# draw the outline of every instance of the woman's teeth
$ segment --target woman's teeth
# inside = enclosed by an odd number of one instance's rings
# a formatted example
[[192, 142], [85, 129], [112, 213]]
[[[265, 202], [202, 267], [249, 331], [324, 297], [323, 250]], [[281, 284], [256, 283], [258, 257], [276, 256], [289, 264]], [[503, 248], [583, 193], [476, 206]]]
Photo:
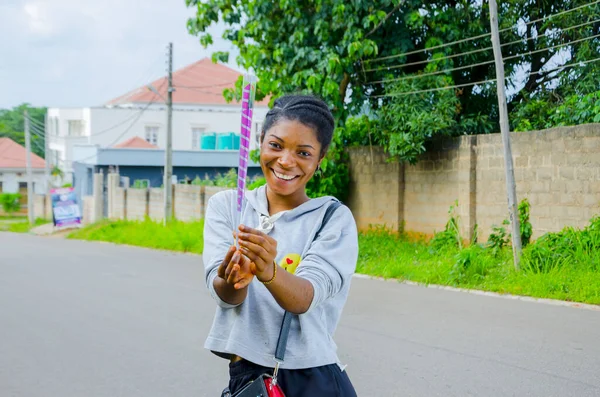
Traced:
[[279, 173], [278, 172], [273, 170], [274, 173], [277, 178], [282, 179], [288, 181], [294, 179], [296, 176], [291, 175], [287, 175]]

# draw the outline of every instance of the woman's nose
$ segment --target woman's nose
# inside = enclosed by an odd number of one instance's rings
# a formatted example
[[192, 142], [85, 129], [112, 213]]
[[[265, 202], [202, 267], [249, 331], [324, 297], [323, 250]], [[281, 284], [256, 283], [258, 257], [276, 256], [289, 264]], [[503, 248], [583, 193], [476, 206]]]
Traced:
[[284, 151], [278, 159], [278, 163], [283, 167], [289, 168], [295, 165], [295, 161], [293, 156], [290, 152], [286, 151]]

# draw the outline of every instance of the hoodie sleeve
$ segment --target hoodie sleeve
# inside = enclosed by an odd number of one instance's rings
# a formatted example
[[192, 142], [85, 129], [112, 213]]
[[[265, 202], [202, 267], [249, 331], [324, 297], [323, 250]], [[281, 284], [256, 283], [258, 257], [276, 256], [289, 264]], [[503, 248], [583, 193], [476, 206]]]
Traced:
[[208, 290], [219, 306], [225, 309], [237, 307], [239, 305], [232, 305], [222, 300], [218, 295], [213, 284], [214, 280], [217, 276], [218, 268], [225, 256], [230, 246], [234, 243], [232, 235], [233, 229], [230, 212], [230, 201], [231, 195], [229, 191], [225, 191], [217, 194], [211, 197], [208, 202], [205, 218], [204, 231], [204, 243], [203, 260], [205, 271], [205, 278]]
[[305, 278], [312, 284], [314, 291], [313, 299], [307, 312], [312, 310], [324, 301], [338, 294], [349, 282], [356, 269], [358, 254], [358, 235], [355, 221], [348, 207], [342, 205], [334, 213], [315, 240], [313, 241], [301, 262], [296, 273], [297, 276]]

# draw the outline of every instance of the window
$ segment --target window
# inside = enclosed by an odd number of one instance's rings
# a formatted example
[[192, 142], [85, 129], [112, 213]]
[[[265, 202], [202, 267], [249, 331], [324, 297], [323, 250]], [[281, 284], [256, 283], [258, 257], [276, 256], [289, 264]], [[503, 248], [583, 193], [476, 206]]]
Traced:
[[192, 150], [199, 150], [200, 148], [200, 142], [201, 138], [205, 131], [205, 128], [196, 127], [192, 127], [191, 130], [192, 134], [192, 139], [191, 146]]
[[84, 121], [82, 120], [69, 120], [68, 123], [68, 134], [69, 136], [80, 137], [84, 135]]
[[51, 121], [52, 135], [59, 136], [59, 121], [58, 117], [54, 117]]
[[145, 137], [146, 141], [154, 145], [157, 145], [158, 141], [158, 133], [159, 127], [155, 126], [146, 126], [145, 129]]

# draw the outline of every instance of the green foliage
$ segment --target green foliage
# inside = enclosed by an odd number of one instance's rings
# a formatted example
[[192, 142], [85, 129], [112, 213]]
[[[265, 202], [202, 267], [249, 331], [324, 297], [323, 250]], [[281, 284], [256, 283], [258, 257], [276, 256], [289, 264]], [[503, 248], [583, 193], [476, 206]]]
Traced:
[[145, 189], [149, 188], [149, 181], [147, 180], [135, 180], [131, 186], [132, 188], [137, 189]]
[[18, 233], [28, 233], [32, 228], [46, 224], [50, 222], [41, 218], [37, 218], [35, 221], [33, 226], [29, 224], [27, 220], [20, 222], [9, 223], [7, 229], [9, 232]]
[[497, 264], [496, 255], [492, 255], [481, 245], [475, 244], [459, 251], [455, 256], [455, 262], [450, 273], [450, 280], [459, 284], [467, 280], [479, 282], [484, 280], [486, 276]]
[[574, 94], [563, 98], [558, 97], [555, 93], [548, 94], [548, 98], [540, 98], [534, 99], [525, 103], [519, 107], [513, 119], [514, 127], [516, 131], [523, 131], [540, 130], [560, 126], [567, 126], [600, 122], [600, 91], [596, 91], [585, 95]]
[[573, 228], [566, 228], [560, 232], [546, 234], [540, 238], [533, 244], [523, 251], [523, 256], [522, 266], [525, 271], [533, 273], [549, 273], [557, 269], [568, 268], [596, 272], [600, 271], [600, 216], [591, 220], [590, 225], [580, 231]]
[[529, 244], [533, 232], [532, 225], [530, 222], [530, 204], [528, 199], [523, 199], [518, 207], [518, 213], [520, 224], [520, 231], [522, 246], [525, 247]]
[[44, 128], [42, 127], [45, 123], [46, 108], [35, 108], [26, 103], [10, 109], [0, 109], [0, 137], [7, 137], [24, 146], [25, 145], [24, 122], [24, 111], [27, 110], [30, 118], [33, 120], [30, 127], [32, 131], [40, 131], [40, 133], [31, 132], [31, 148], [34, 153], [43, 158], [45, 157], [44, 149], [45, 145], [44, 138], [42, 137]]
[[492, 228], [492, 232], [488, 238], [487, 248], [490, 248], [492, 251], [494, 256], [498, 255], [498, 254], [503, 248], [509, 244], [509, 239], [510, 235], [506, 232], [506, 226], [510, 224], [509, 220], [504, 220], [501, 226], [494, 225]]
[[266, 179], [263, 177], [257, 177], [259, 178], [255, 178], [248, 186], [248, 190], [253, 190], [261, 186], [264, 186], [266, 183]]
[[232, 168], [228, 172], [223, 175], [219, 173], [215, 176], [214, 181], [214, 185], [220, 187], [234, 188], [237, 187], [237, 181], [238, 179], [236, 170]]
[[451, 206], [448, 212], [449, 220], [446, 225], [444, 231], [435, 234], [433, 239], [431, 241], [431, 247], [436, 253], [450, 248], [462, 248], [462, 239], [460, 235], [459, 222], [459, 217], [456, 213], [458, 205], [458, 200]]
[[157, 222], [147, 219], [143, 221], [107, 221], [85, 227], [70, 234], [67, 238], [94, 241], [104, 241], [144, 247], [177, 251], [199, 253], [203, 252], [203, 230], [204, 224], [203, 220], [192, 222], [171, 221], [166, 226], [161, 222]]
[[404, 92], [409, 92], [428, 87], [440, 87], [446, 85], [452, 85], [451, 79], [446, 77], [436, 77], [416, 80], [404, 81], [386, 87], [387, 94], [391, 96], [382, 107], [380, 111], [383, 139], [387, 144], [387, 150], [393, 157], [415, 164], [421, 154], [425, 152], [425, 142], [435, 136], [442, 135], [451, 135], [457, 124], [455, 116], [459, 108], [459, 101], [452, 90], [448, 90], [411, 95], [400, 95]]
[[344, 147], [341, 134], [335, 133], [328, 152], [321, 164], [321, 173], [317, 173], [307, 184], [307, 192], [308, 196], [313, 198], [328, 195], [334, 196], [342, 201], [346, 200], [348, 192], [349, 175], [347, 154]]
[[[547, 273], [518, 272], [514, 270], [511, 250], [506, 247], [494, 255], [492, 251], [480, 245], [471, 246], [462, 250], [450, 248], [442, 254], [433, 251], [427, 243], [411, 241], [404, 236], [382, 228], [374, 228], [359, 234], [359, 257], [357, 269], [358, 273], [381, 277], [412, 281], [427, 284], [447, 285], [464, 288], [545, 298], [561, 299], [596, 304], [600, 304], [600, 279], [596, 270], [583, 267], [558, 267]], [[528, 246], [525, 253], [538, 243]], [[592, 256], [598, 258], [599, 249]]]
[[193, 185], [198, 186], [211, 186], [215, 184], [213, 182], [209, 177], [206, 173], [204, 179], [200, 179], [199, 176], [196, 176], [194, 180], [190, 183]]
[[0, 196], [0, 202], [2, 206], [3, 211], [7, 214], [12, 215], [20, 210], [20, 203], [19, 201], [22, 196], [18, 193], [2, 193]]

